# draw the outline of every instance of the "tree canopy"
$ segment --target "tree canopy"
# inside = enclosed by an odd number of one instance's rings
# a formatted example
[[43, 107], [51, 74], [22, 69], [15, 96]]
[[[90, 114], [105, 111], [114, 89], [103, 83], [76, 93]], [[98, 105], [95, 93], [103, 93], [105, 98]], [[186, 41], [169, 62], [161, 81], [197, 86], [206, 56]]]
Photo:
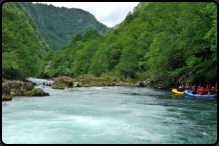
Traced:
[[[143, 80], [152, 76], [157, 76], [161, 78], [166, 82], [174, 82], [181, 76], [192, 72], [193, 76], [182, 81], [182, 83], [192, 83], [202, 81], [207, 78], [207, 71], [217, 67], [217, 5], [212, 2], [175, 2], [164, 2], [166, 3], [159, 2], [155, 3], [151, 2], [140, 3], [135, 10], [134, 13], [129, 12], [123, 23], [119, 24], [116, 29], [113, 29], [106, 34], [99, 35], [97, 31], [93, 30], [88, 30], [84, 36], [77, 35], [72, 41], [72, 42], [62, 47], [60, 51], [55, 51], [52, 59], [46, 60], [52, 62], [51, 69], [48, 73], [50, 77], [66, 75], [67, 70], [69, 76], [76, 77], [80, 75], [90, 73], [100, 77], [102, 74], [114, 75], [122, 79], [133, 78], [131, 79]], [[216, 78], [213, 75], [208, 78]]]
[[62, 48], [62, 46], [63, 46], [71, 42], [72, 38], [76, 36], [78, 34], [84, 35], [88, 30], [92, 29], [96, 29], [98, 30], [100, 34], [105, 33], [108, 29], [106, 25], [103, 24], [96, 20], [96, 19], [93, 15], [88, 12], [81, 9], [75, 8], [56, 7], [51, 4], [49, 5], [40, 3], [36, 4], [29, 2], [21, 2], [22, 5], [27, 9], [28, 13], [32, 16], [41, 35], [47, 43], [48, 43], [52, 50], [58, 50]]

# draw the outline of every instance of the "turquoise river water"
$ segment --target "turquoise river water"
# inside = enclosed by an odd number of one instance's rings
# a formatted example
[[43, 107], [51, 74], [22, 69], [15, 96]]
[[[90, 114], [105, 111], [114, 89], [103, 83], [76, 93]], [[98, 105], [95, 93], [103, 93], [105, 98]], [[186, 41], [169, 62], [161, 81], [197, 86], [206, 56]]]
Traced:
[[2, 141], [6, 144], [67, 144], [78, 143], [76, 144], [96, 143], [100, 144], [105, 143], [111, 144], [112, 143], [127, 143], [165, 144], [214, 144], [217, 140], [217, 99], [195, 99], [181, 95], [176, 95], [172, 94], [171, 90], [157, 89], [142, 87], [76, 87], [63, 90], [56, 90], [49, 87], [43, 88], [41, 83], [47, 80], [28, 78], [38, 84], [35, 88], [41, 88], [51, 96], [37, 97], [14, 97], [12, 101], [2, 101]]

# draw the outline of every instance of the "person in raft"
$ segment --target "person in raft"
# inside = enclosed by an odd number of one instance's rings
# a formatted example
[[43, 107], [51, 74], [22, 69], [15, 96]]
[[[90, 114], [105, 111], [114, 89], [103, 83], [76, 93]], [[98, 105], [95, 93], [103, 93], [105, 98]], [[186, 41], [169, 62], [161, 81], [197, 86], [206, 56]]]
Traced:
[[189, 84], [186, 84], [185, 89], [185, 90], [189, 90], [188, 85]]
[[183, 90], [182, 86], [179, 86], [178, 89], [178, 91], [182, 92]]
[[43, 85], [45, 85], [45, 82], [43, 82]]
[[206, 94], [210, 94], [210, 90], [212, 90], [208, 87], [210, 86], [208, 84], [207, 87], [205, 90]]
[[185, 86], [183, 84], [182, 86], [183, 92], [185, 90]]
[[191, 88], [190, 84], [188, 84], [188, 90], [192, 89]]
[[199, 94], [201, 95], [205, 94], [205, 90], [204, 87], [201, 87], [201, 89], [199, 89]]
[[216, 94], [216, 89], [215, 91], [214, 87], [212, 87], [211, 92], [211, 94]]
[[192, 87], [188, 84], [186, 84], [185, 89], [186, 90], [190, 90], [191, 88]]
[[201, 88], [201, 86], [198, 86], [197, 91], [198, 94]]
[[196, 91], [196, 87], [195, 84], [192, 88], [192, 94], [196, 94], [197, 92]]

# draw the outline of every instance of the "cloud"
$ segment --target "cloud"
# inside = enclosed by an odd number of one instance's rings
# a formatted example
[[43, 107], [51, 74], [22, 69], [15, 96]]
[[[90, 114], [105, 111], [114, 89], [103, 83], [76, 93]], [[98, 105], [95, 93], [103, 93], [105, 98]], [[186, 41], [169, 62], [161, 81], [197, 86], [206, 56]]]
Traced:
[[75, 8], [79, 8], [83, 10], [87, 11], [95, 16], [98, 21], [108, 26], [108, 27], [112, 27], [117, 24], [121, 23], [125, 18], [130, 10], [130, 12], [133, 12], [134, 7], [140, 2], [41, 2], [39, 3], [44, 3], [51, 4], [55, 6], [60, 7]]

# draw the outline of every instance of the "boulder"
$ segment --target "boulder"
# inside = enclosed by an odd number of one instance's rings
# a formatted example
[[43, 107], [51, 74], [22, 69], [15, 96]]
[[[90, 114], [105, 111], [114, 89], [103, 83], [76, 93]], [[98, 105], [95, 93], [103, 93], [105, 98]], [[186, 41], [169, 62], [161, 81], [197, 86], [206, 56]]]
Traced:
[[67, 86], [63, 85], [52, 85], [52, 89], [62, 89], [69, 88]]
[[2, 94], [2, 101], [8, 101], [12, 100], [12, 95], [6, 95]]
[[75, 82], [73, 86], [74, 87], [81, 87], [82, 85], [82, 83], [80, 82]]
[[74, 80], [68, 77], [58, 77], [54, 79], [54, 83], [52, 87], [54, 89], [63, 89], [71, 87], [73, 87], [74, 81]]
[[26, 96], [47, 96], [50, 94], [48, 93], [43, 91], [43, 90], [39, 88], [36, 88], [30, 91], [28, 91], [23, 95]]
[[142, 81], [138, 81], [134, 84], [138, 87], [144, 87], [145, 85]]
[[2, 101], [5, 101], [12, 100], [12, 97], [15, 96], [42, 96], [49, 95], [49, 94], [45, 92], [41, 89], [37, 88], [38, 89], [34, 89], [34, 86], [32, 82], [15, 81], [11, 81], [7, 80], [2, 83]]
[[31, 84], [31, 83], [19, 81], [5, 81], [7, 82], [3, 82], [2, 85], [2, 94], [9, 95], [17, 96], [21, 96], [24, 95], [25, 92], [30, 91], [35, 87]]

